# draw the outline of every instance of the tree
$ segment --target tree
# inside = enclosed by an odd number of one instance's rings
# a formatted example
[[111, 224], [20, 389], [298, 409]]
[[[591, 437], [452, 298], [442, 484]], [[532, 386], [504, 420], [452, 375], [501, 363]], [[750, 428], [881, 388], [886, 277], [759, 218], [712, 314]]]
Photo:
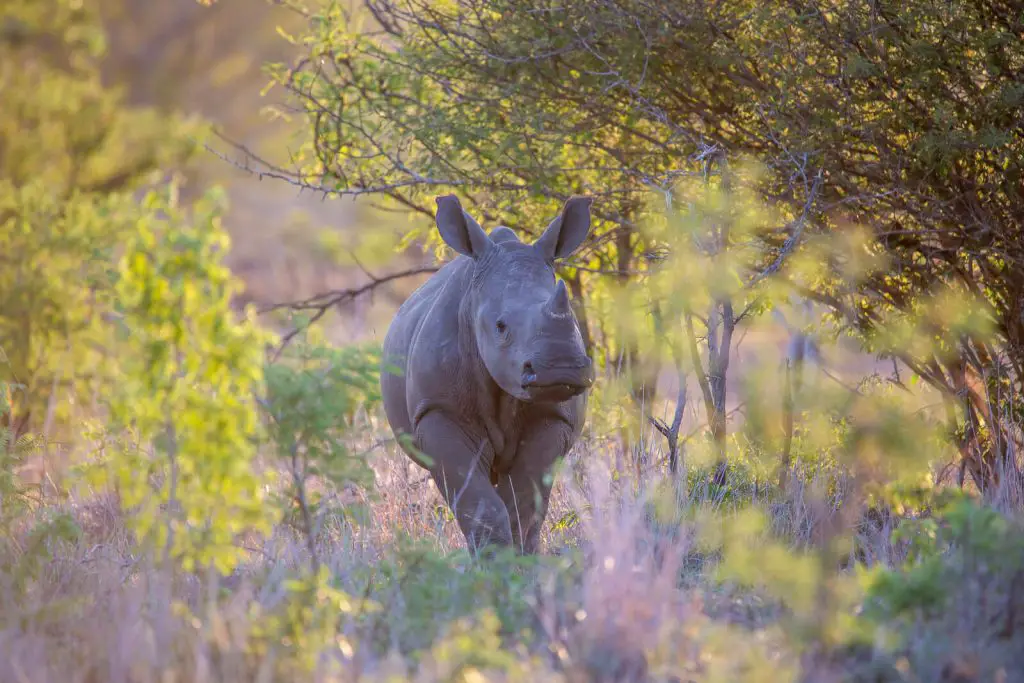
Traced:
[[38, 428], [47, 436], [75, 402], [88, 403], [99, 385], [96, 348], [84, 342], [93, 318], [108, 311], [111, 272], [117, 248], [133, 230], [140, 211], [131, 194], [187, 160], [194, 150], [199, 123], [126, 104], [120, 91], [101, 82], [99, 64], [106, 45], [98, 17], [90, 6], [71, 0], [15, 0], [5, 3], [0, 33], [0, 85], [4, 102], [0, 117], [0, 346], [8, 361], [0, 365], [0, 381], [21, 383], [7, 419], [16, 437]]
[[[593, 271], [623, 281], [649, 270], [645, 256], [660, 252], [639, 227], [651, 216], [645, 198], [654, 189], [671, 196], [711, 148], [732, 158], [753, 156], [768, 170], [758, 181], [759, 194], [779, 213], [779, 222], [760, 231], [746, 267], [750, 279], [778, 272], [816, 236], [844, 235], [855, 224], [870, 230], [862, 253], [889, 258], [889, 267], [852, 284], [841, 261], [831, 260], [826, 278], [793, 284], [801, 293], [829, 306], [839, 321], [875, 351], [896, 355], [949, 397], [964, 467], [982, 489], [992, 489], [1004, 471], [1016, 472], [1017, 410], [998, 398], [1024, 389], [1024, 263], [1021, 108], [1024, 97], [1024, 43], [1018, 10], [1011, 2], [795, 2], [771, 4], [589, 0], [580, 3], [364, 0], [374, 24], [364, 24], [333, 1], [308, 9], [307, 55], [275, 76], [309, 118], [312, 133], [298, 172], [275, 171], [301, 185], [333, 193], [380, 197], [414, 212], [429, 213], [428, 196], [455, 187], [483, 218], [511, 217], [515, 227], [534, 227], [570, 192], [597, 194], [599, 226], [584, 256], [564, 271], [576, 294], [599, 283]], [[895, 317], [913, 317], [921, 298], [956, 290], [971, 295], [992, 313], [994, 340], [968, 330], [955, 341], [936, 328], [946, 348], [914, 353], [887, 345], [879, 331]]]
[[[0, 34], [0, 85], [5, 95], [0, 120], [0, 385], [6, 391], [0, 426], [6, 444], [22, 445], [30, 433], [46, 448], [56, 429], [70, 441], [84, 434], [106, 448], [92, 472], [118, 492], [138, 533], [189, 568], [210, 563], [226, 572], [238, 558], [235, 537], [242, 530], [267, 529], [263, 482], [252, 467], [259, 425], [255, 396], [262, 382], [264, 335], [249, 321], [237, 321], [229, 303], [237, 284], [222, 263], [227, 239], [220, 226], [221, 206], [214, 190], [192, 205], [179, 201], [180, 185], [166, 178], [192, 159], [204, 128], [200, 122], [128, 104], [120, 89], [105, 85], [100, 72], [106, 41], [95, 6], [70, 0], [7, 2]], [[3, 458], [0, 479], [9, 478], [21, 458]], [[103, 427], [85, 429], [84, 418], [95, 419]]]
[[[299, 62], [299, 69], [277, 68], [275, 78], [292, 92], [298, 105], [313, 117], [315, 140], [305, 150], [306, 165], [295, 182], [343, 194], [370, 195], [379, 204], [433, 216], [432, 199], [444, 186], [456, 188], [477, 215], [490, 222], [502, 221], [535, 238], [570, 195], [583, 193], [602, 198], [589, 244], [561, 272], [573, 293], [587, 345], [607, 366], [637, 370], [633, 389], [638, 400], [650, 402], [653, 365], [643, 367], [638, 348], [603, 337], [584, 306], [582, 295], [588, 275], [604, 275], [608, 286], [623, 286], [656, 255], [647, 252], [636, 221], [642, 210], [643, 197], [618, 183], [609, 191], [597, 180], [607, 173], [631, 174], [630, 162], [607, 160], [606, 150], [616, 143], [614, 132], [584, 131], [585, 144], [574, 145], [559, 132], [560, 106], [519, 109], [514, 90], [483, 82], [471, 91], [459, 64], [446, 62], [445, 52], [430, 53], [430, 35], [403, 34], [411, 49], [394, 55], [386, 43], [363, 31], [339, 4], [329, 3], [320, 15], [310, 14], [310, 34], [303, 38], [311, 52]], [[423, 223], [408, 239], [423, 238], [440, 253], [443, 246]], [[336, 50], [348, 57], [318, 66], [323, 56]]]

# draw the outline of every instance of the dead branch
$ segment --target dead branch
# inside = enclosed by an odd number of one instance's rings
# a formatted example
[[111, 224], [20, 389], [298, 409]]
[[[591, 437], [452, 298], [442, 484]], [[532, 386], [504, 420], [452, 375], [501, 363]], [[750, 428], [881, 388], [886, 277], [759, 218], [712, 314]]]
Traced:
[[679, 436], [679, 431], [684, 414], [687, 400], [687, 388], [684, 374], [680, 374], [680, 383], [671, 425], [660, 419], [652, 416], [648, 418], [653, 427], [666, 438], [668, 447], [669, 469], [674, 476], [678, 470]]
[[369, 282], [357, 287], [325, 292], [303, 300], [274, 304], [263, 308], [258, 313], [263, 314], [285, 309], [296, 312], [313, 312], [304, 325], [296, 326], [284, 335], [273, 355], [273, 360], [277, 360], [290, 342], [305, 328], [319, 321], [331, 309], [351, 302], [361, 296], [372, 292], [382, 285], [409, 277], [437, 272], [443, 265], [420, 266], [382, 276], [375, 276], [360, 265], [361, 270], [370, 278]]
[[[679, 384], [674, 413], [671, 425], [667, 424], [662, 420], [651, 416], [647, 418], [654, 428], [665, 437], [667, 442], [670, 473], [674, 476], [678, 469], [679, 431], [683, 418], [687, 400], [687, 379], [684, 367], [682, 344], [678, 338], [672, 337], [669, 341], [672, 356]], [[657, 334], [665, 338], [664, 322], [660, 308], [654, 307], [654, 318]]]

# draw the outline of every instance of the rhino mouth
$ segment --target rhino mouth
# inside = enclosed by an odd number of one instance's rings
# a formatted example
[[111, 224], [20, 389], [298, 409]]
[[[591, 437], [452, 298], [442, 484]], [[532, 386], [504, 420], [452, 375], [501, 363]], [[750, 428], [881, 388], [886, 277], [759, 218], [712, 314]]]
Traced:
[[592, 380], [588, 373], [572, 373], [576, 376], [566, 376], [561, 373], [556, 373], [563, 376], [544, 378], [538, 378], [534, 375], [525, 377], [521, 387], [533, 402], [560, 402], [568, 400], [585, 392], [592, 385]]
[[569, 366], [538, 366], [529, 361], [524, 364], [524, 370], [521, 380], [521, 388], [531, 402], [559, 402], [566, 401], [583, 393], [593, 384], [593, 370], [588, 358], [586, 363]]
[[560, 402], [568, 400], [585, 392], [588, 387], [583, 385], [560, 383], [559, 384], [543, 385], [525, 385], [523, 388], [532, 402]]

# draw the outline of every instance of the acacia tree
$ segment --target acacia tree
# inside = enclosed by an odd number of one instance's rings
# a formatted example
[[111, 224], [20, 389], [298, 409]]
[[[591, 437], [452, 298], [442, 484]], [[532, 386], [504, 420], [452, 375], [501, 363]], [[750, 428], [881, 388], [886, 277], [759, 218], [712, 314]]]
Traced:
[[[1024, 233], [1021, 229], [1024, 78], [1024, 26], [1013, 2], [890, 2], [703, 3], [692, 0], [588, 0], [576, 3], [463, 0], [363, 0], [372, 21], [363, 25], [337, 2], [308, 3], [307, 56], [274, 74], [311, 122], [312, 134], [298, 171], [269, 169], [297, 183], [329, 192], [386, 198], [390, 205], [429, 214], [428, 197], [453, 187], [486, 218], [510, 217], [516, 228], [531, 229], [571, 192], [597, 195], [598, 228], [584, 256], [564, 270], [577, 295], [606, 272], [620, 282], [648, 269], [642, 256], [658, 249], [638, 228], [649, 215], [644, 198], [653, 188], [671, 196], [705, 150], [757, 158], [768, 170], [758, 181], [759, 194], [781, 214], [775, 228], [762, 230], [747, 267], [751, 278], [786, 270], [781, 265], [811, 237], [842, 232], [849, 224], [868, 227], [872, 240], [864, 249], [887, 255], [890, 267], [852, 284], [841, 261], [830, 260], [830, 276], [794, 286], [825, 305], [871, 349], [896, 355], [950, 398], [950, 426], [958, 435], [964, 468], [984, 490], [992, 488], [1006, 469], [1014, 470], [1020, 406], [1003, 398], [1019, 394], [1024, 370]], [[942, 350], [917, 353], [887, 345], [879, 330], [894, 317], [913, 316], [922, 296], [960, 288], [988, 307], [997, 332], [993, 340], [967, 330]]]
[[[662, 350], [656, 330], [658, 301], [629, 293], [627, 285], [650, 274], [651, 266], [664, 259], [664, 247], [645, 227], [651, 190], [670, 194], [681, 178], [714, 176], [722, 151], [690, 134], [688, 149], [680, 143], [668, 156], [659, 142], [663, 125], [640, 107], [620, 107], [604, 120], [583, 113], [589, 67], [575, 68], [560, 58], [572, 44], [571, 17], [551, 15], [535, 22], [501, 3], [486, 7], [469, 3], [414, 3], [403, 5], [365, 3], [380, 31], [359, 24], [336, 3], [325, 3], [309, 14], [308, 56], [292, 66], [276, 68], [274, 78], [289, 90], [297, 107], [309, 114], [314, 133], [297, 169], [263, 169], [302, 186], [344, 195], [364, 195], [415, 212], [432, 215], [432, 198], [443, 186], [457, 189], [486, 220], [503, 219], [530, 234], [572, 193], [596, 195], [596, 229], [576, 260], [562, 267], [561, 274], [570, 285], [588, 347], [602, 366], [627, 380], [634, 400], [644, 409], [652, 406]], [[689, 353], [698, 378], [722, 476], [726, 431], [726, 377], [734, 328], [743, 316], [726, 297], [688, 315], [689, 351], [706, 339], [707, 359]], [[693, 245], [721, 253], [732, 248], [727, 229], [710, 240], [693, 239]], [[642, 69], [646, 47], [638, 43], [623, 57]], [[617, 95], [607, 92], [608, 106], [617, 108]], [[626, 443], [634, 441], [637, 431], [626, 427]], [[541, 45], [539, 51], [519, 50], [516, 46]], [[426, 234], [427, 242], [442, 247], [433, 234]], [[584, 290], [591, 306], [583, 307]]]
[[[313, 140], [298, 156], [303, 165], [297, 176], [281, 169], [269, 169], [303, 186], [349, 195], [368, 195], [379, 207], [403, 209], [433, 217], [433, 197], [445, 188], [454, 188], [474, 213], [491, 222], [503, 221], [534, 238], [571, 194], [595, 195], [595, 228], [590, 240], [561, 273], [571, 289], [587, 346], [605, 365], [636, 374], [633, 390], [638, 401], [652, 401], [654, 364], [643, 364], [637, 345], [606, 338], [583, 304], [582, 294], [598, 276], [610, 287], [620, 287], [647, 270], [657, 255], [644, 241], [638, 222], [643, 210], [645, 186], [632, 177], [637, 163], [630, 159], [632, 150], [615, 130], [579, 130], [576, 136], [564, 132], [562, 103], [520, 105], [518, 91], [530, 88], [531, 73], [509, 74], [513, 81], [467, 79], [473, 68], [457, 57], [462, 47], [453, 42], [436, 45], [430, 32], [393, 28], [381, 14], [384, 34], [356, 24], [339, 3], [327, 3], [310, 16], [310, 33], [301, 39], [310, 46], [309, 56], [293, 66], [276, 68], [274, 77], [294, 95], [294, 103], [312, 116]], [[408, 238], [423, 238], [439, 252], [444, 248], [423, 222]], [[392, 49], [396, 37], [408, 45], [403, 50]]]

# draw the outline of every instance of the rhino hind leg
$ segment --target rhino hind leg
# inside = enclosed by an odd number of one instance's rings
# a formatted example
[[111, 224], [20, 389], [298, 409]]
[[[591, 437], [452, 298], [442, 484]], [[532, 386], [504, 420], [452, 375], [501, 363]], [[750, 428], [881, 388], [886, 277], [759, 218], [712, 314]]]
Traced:
[[512, 542], [517, 549], [526, 554], [535, 554], [538, 550], [542, 525], [546, 517], [553, 481], [553, 466], [571, 447], [571, 428], [562, 420], [547, 420], [531, 427], [521, 440], [516, 452], [516, 456], [509, 471], [498, 479], [497, 490], [512, 519]]
[[509, 546], [513, 543], [510, 517], [506, 506], [490, 482], [488, 474], [493, 457], [487, 440], [472, 438], [452, 420], [439, 412], [433, 412], [422, 418], [416, 428], [416, 446], [432, 459], [429, 470], [436, 485], [454, 514], [471, 552], [476, 553], [488, 545]]

